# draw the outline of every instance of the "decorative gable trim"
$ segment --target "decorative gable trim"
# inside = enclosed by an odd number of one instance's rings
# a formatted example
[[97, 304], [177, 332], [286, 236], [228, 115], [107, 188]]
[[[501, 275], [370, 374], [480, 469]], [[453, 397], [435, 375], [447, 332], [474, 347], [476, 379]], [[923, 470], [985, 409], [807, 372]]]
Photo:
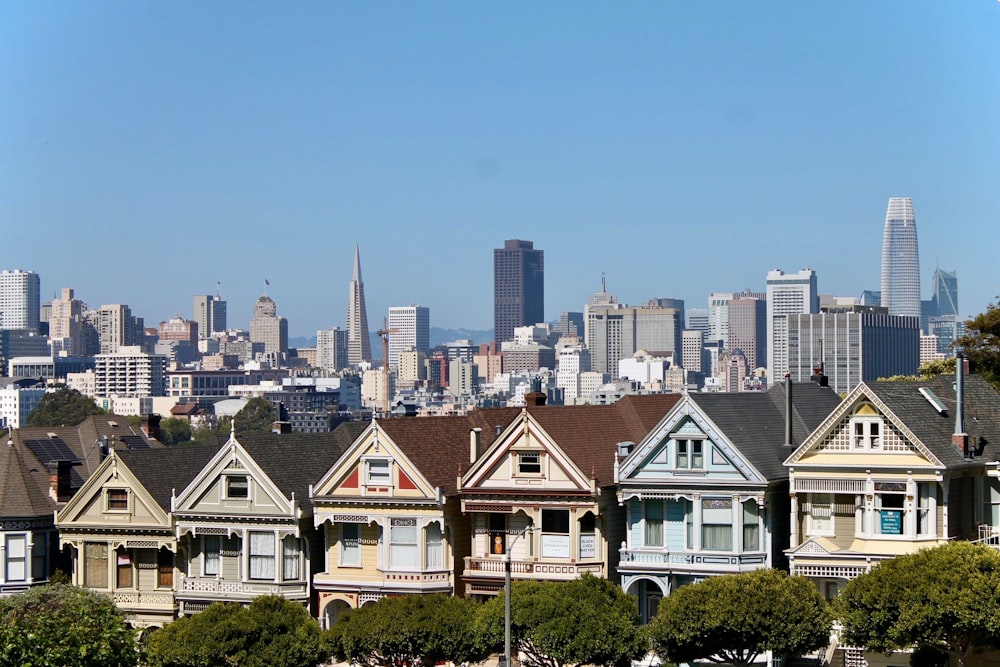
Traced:
[[[112, 450], [109, 455], [98, 467], [68, 503], [56, 513], [56, 524], [61, 529], [70, 528], [94, 502], [103, 506], [107, 489], [106, 485], [110, 482], [113, 488], [127, 490], [129, 503], [140, 503], [154, 518], [156, 523], [152, 527], [169, 529], [171, 525], [171, 516], [165, 512], [132, 472]], [[131, 524], [108, 523], [109, 528], [126, 532], [135, 529], [151, 527], [137, 525], [134, 529]], [[134, 516], [133, 504], [125, 515]]]

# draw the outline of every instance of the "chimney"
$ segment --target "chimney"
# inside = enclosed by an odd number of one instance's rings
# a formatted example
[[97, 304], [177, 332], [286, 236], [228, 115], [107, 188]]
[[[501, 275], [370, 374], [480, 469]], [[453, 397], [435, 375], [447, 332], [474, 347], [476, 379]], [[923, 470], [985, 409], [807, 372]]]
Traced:
[[546, 402], [547, 397], [545, 393], [538, 391], [534, 391], [526, 394], [524, 399], [526, 407], [539, 406], [544, 406]]
[[292, 426], [286, 409], [283, 402], [279, 402], [276, 410], [277, 420], [272, 423], [272, 434], [286, 434], [292, 432]]
[[470, 463], [475, 463], [478, 458], [480, 453], [481, 436], [482, 428], [474, 428], [470, 430]]
[[793, 447], [792, 436], [792, 383], [790, 373], [786, 373], [784, 385], [785, 391], [785, 447]]
[[147, 437], [159, 441], [161, 438], [161, 434], [160, 427], [161, 417], [156, 414], [142, 415], [141, 422], [141, 428]]
[[968, 435], [965, 431], [964, 412], [964, 382], [965, 358], [960, 350], [956, 355], [956, 379], [955, 383], [956, 401], [956, 412], [955, 431], [952, 437], [952, 442], [962, 453], [964, 458], [968, 459], [971, 458], [968, 444]]
[[68, 500], [71, 494], [70, 479], [71, 462], [66, 460], [60, 460], [56, 461], [50, 461], [47, 465], [49, 476], [50, 494], [55, 501], [62, 502]]

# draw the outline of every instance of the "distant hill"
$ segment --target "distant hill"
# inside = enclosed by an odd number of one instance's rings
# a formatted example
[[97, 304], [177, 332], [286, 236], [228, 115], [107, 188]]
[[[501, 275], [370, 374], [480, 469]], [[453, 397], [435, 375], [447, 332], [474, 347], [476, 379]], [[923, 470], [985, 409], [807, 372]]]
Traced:
[[[469, 339], [475, 344], [490, 343], [493, 339], [493, 330], [449, 329], [430, 327], [430, 343], [432, 348], [436, 346], [462, 339]], [[315, 347], [318, 340], [314, 337], [290, 337], [288, 343], [291, 348], [302, 348]], [[372, 331], [370, 337], [373, 358], [381, 360], [381, 339]]]

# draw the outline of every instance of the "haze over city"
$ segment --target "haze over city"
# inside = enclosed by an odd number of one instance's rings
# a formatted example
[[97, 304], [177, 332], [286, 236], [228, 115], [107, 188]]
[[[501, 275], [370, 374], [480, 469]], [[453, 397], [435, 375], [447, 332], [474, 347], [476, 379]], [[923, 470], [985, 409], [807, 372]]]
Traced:
[[222, 292], [233, 326], [247, 326], [256, 297], [267, 290], [296, 337], [344, 324], [354, 245], [359, 244], [369, 317], [374, 330], [389, 306], [420, 303], [430, 308], [432, 326], [488, 329], [492, 323], [492, 250], [510, 238], [530, 239], [545, 252], [545, 319], [582, 307], [606, 274], [608, 289], [633, 306], [654, 297], [681, 297], [689, 308], [704, 307], [709, 291], [761, 290], [768, 269], [815, 269], [820, 292], [851, 296], [878, 287], [883, 222], [889, 197], [912, 197], [919, 234], [922, 290], [926, 299], [935, 265], [959, 274], [962, 313], [980, 313], [1000, 291], [994, 263], [1000, 196], [996, 183], [1000, 148], [1000, 2], [971, 0], [959, 3], [674, 3], [608, 6], [574, 3], [475, 5], [460, 3], [168, 3], [6, 4], [0, 11], [0, 215], [4, 231], [4, 266], [40, 273], [43, 301], [68, 286], [89, 304], [126, 303], [149, 323], [191, 313], [191, 295]]

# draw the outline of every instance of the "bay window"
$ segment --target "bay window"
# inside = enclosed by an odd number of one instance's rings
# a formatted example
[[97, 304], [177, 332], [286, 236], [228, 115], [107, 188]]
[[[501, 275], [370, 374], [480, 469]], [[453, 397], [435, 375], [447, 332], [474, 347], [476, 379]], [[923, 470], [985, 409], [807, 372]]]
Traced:
[[415, 518], [393, 518], [390, 523], [389, 540], [389, 563], [391, 568], [414, 569], [420, 568], [417, 522]]
[[354, 523], [345, 523], [341, 525], [341, 534], [340, 565], [353, 567], [361, 565], [360, 541], [361, 525]]
[[440, 524], [435, 522], [427, 525], [425, 532], [426, 567], [429, 569], [441, 567], [443, 562], [443, 542]]
[[282, 580], [287, 581], [295, 580], [299, 578], [300, 547], [300, 540], [293, 536], [286, 536], [282, 541]]
[[756, 500], [751, 499], [743, 502], [743, 551], [748, 552], [761, 550], [760, 541], [759, 514], [759, 508]]
[[249, 541], [249, 570], [251, 579], [275, 580], [275, 552], [276, 546], [274, 533], [268, 532], [252, 532], [248, 533]]
[[99, 588], [104, 589], [108, 588], [108, 545], [105, 543], [88, 543], [84, 543], [85, 585], [90, 588]]
[[570, 558], [570, 527], [569, 510], [549, 509], [542, 509], [541, 557], [545, 558]]
[[6, 553], [5, 576], [7, 582], [27, 582], [27, 535], [21, 534], [19, 535], [8, 535], [6, 538]]
[[702, 549], [713, 551], [733, 551], [732, 508], [732, 498], [703, 498], [702, 503]]
[[663, 547], [664, 543], [664, 510], [663, 501], [659, 500], [649, 500], [645, 502], [645, 521], [644, 542], [645, 546]]
[[202, 543], [203, 565], [203, 574], [207, 576], [215, 576], [220, 574], [221, 536], [215, 535], [203, 535], [201, 538]]

